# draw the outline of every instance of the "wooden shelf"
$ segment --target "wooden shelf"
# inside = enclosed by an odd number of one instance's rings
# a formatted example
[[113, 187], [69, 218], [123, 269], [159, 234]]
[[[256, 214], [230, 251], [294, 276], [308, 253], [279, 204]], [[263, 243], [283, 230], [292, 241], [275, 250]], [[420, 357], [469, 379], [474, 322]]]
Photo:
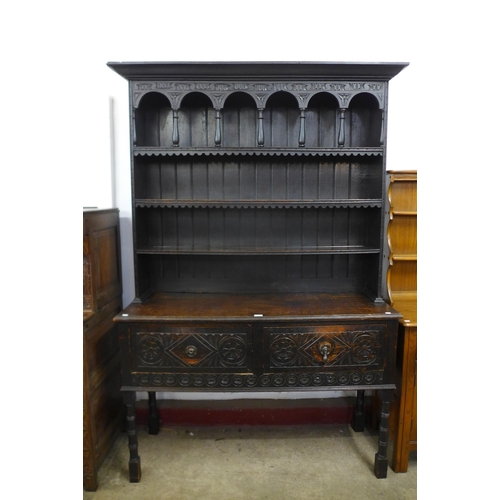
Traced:
[[136, 250], [138, 254], [162, 254], [195, 255], [286, 255], [291, 254], [295, 255], [299, 254], [377, 254], [381, 252], [379, 248], [363, 246], [312, 246], [290, 247], [266, 247], [236, 246], [220, 248], [208, 247], [202, 247], [199, 245], [195, 246], [172, 247], [166, 246], [150, 246], [140, 247]]
[[385, 149], [381, 147], [375, 148], [269, 148], [265, 147], [257, 148], [248, 148], [238, 147], [232, 148], [222, 147], [174, 148], [137, 146], [133, 148], [133, 152], [134, 156], [214, 156], [230, 155], [247, 156], [382, 156]]
[[395, 254], [390, 256], [391, 261], [417, 261], [417, 255], [415, 254]]
[[175, 200], [153, 199], [135, 199], [135, 205], [139, 208], [276, 208], [280, 209], [285, 208], [380, 208], [382, 205], [382, 199], [328, 200], [224, 200], [220, 201], [214, 200]]
[[408, 216], [415, 217], [417, 216], [417, 212], [415, 211], [395, 211], [391, 210], [390, 213], [391, 217], [394, 216]]

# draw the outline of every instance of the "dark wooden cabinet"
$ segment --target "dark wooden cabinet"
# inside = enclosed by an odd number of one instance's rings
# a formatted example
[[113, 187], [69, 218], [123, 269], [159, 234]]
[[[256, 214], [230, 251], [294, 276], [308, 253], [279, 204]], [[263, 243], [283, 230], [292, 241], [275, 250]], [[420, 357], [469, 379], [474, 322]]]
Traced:
[[119, 350], [117, 329], [113, 319], [122, 309], [122, 296], [120, 261], [119, 217], [117, 209], [97, 210], [83, 210], [83, 389], [83, 487], [89, 491], [96, 491], [98, 484], [98, 471], [121, 429], [124, 416], [122, 399], [120, 392], [120, 375]]
[[[148, 391], [154, 415], [156, 390], [180, 391], [357, 390], [358, 397], [353, 428], [362, 430], [364, 389], [379, 389], [383, 395], [382, 421], [387, 423], [389, 399], [395, 384], [395, 350], [399, 313], [383, 301], [384, 280], [383, 265], [386, 136], [388, 81], [405, 67], [406, 63], [109, 63], [110, 67], [129, 81], [135, 284], [136, 300], [115, 318], [119, 326], [122, 362], [122, 387], [128, 411], [131, 481], [140, 481], [140, 463], [135, 432], [135, 391]], [[387, 476], [387, 428], [382, 428], [375, 463], [376, 477]]]

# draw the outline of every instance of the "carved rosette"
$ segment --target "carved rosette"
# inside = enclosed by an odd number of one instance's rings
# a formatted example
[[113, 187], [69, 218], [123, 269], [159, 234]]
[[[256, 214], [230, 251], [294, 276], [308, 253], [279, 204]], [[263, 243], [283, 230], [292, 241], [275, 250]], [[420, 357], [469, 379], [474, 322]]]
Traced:
[[149, 365], [154, 365], [160, 362], [162, 358], [164, 348], [160, 338], [151, 335], [144, 338], [140, 340], [138, 352], [139, 357], [144, 364]]
[[354, 338], [352, 345], [352, 361], [356, 364], [370, 364], [376, 361], [378, 356], [378, 352], [380, 348], [379, 342], [373, 332], [362, 332]]
[[296, 344], [292, 338], [285, 336], [280, 336], [271, 343], [270, 354], [274, 364], [280, 366], [286, 366], [295, 364], [298, 352], [298, 349]]
[[242, 340], [242, 339], [231, 336], [223, 338], [219, 345], [219, 355], [222, 361], [228, 365], [238, 365], [244, 361], [246, 356], [246, 346]]

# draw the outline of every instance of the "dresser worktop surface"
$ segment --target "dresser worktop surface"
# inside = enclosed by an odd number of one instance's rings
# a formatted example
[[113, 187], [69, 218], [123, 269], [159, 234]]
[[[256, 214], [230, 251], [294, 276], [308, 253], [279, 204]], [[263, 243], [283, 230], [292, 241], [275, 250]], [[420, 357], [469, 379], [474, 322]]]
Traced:
[[364, 295], [337, 295], [322, 293], [282, 293], [278, 294], [262, 293], [245, 294], [203, 293], [156, 293], [143, 303], [132, 303], [116, 317], [115, 321], [125, 322], [146, 321], [197, 321], [214, 320], [255, 321], [316, 319], [320, 320], [351, 319], [387, 319], [389, 316], [399, 318], [400, 314], [387, 304], [376, 304]]

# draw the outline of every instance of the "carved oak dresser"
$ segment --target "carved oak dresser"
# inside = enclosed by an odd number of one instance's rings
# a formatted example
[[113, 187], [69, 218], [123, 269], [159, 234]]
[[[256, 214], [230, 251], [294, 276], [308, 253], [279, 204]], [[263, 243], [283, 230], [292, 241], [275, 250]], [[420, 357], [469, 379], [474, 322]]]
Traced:
[[135, 425], [135, 391], [150, 393], [150, 432], [157, 432], [155, 391], [308, 391], [357, 390], [353, 428], [363, 430], [363, 391], [376, 388], [381, 395], [380, 439], [374, 467], [376, 477], [386, 477], [389, 404], [395, 384], [395, 352], [399, 314], [382, 299], [383, 282], [386, 142], [388, 83], [407, 63], [152, 63], [107, 63], [114, 70], [129, 81], [133, 228], [136, 299], [114, 319], [119, 325], [122, 389], [127, 407], [131, 482], [140, 481], [141, 469]]

